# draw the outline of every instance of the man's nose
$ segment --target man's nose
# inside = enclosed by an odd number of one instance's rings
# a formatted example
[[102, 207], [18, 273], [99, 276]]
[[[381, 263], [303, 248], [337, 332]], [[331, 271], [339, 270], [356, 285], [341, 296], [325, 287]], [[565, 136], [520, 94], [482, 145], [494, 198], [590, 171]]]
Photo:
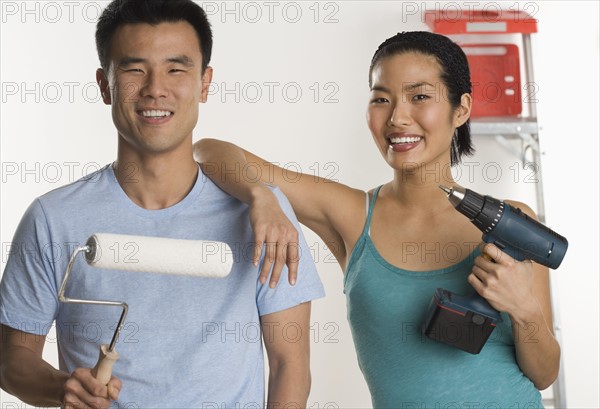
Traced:
[[145, 81], [141, 90], [141, 95], [144, 97], [150, 97], [156, 99], [168, 96], [168, 89], [167, 85], [166, 80], [163, 75], [161, 75], [158, 73], [149, 73]]

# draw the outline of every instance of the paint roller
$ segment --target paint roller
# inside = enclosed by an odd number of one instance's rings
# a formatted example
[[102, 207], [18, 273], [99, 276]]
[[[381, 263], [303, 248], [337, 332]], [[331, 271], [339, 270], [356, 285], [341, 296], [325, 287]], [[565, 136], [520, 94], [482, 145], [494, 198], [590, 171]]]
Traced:
[[[115, 349], [119, 333], [124, 323], [129, 307], [124, 301], [85, 300], [66, 297], [64, 293], [78, 253], [85, 252], [85, 258], [88, 264], [98, 268], [127, 271], [191, 276], [213, 278], [222, 278], [227, 276], [231, 270], [233, 262], [229, 245], [218, 241], [188, 240], [129, 235], [99, 233], [89, 237], [85, 246], [76, 248], [70, 257], [58, 296], [59, 302], [121, 307], [122, 312], [110, 344], [101, 344], [98, 362], [92, 370], [93, 376], [103, 384], [107, 385], [112, 375], [112, 369], [119, 356]], [[108, 251], [114, 247], [126, 250], [123, 258], [118, 256], [120, 252]]]

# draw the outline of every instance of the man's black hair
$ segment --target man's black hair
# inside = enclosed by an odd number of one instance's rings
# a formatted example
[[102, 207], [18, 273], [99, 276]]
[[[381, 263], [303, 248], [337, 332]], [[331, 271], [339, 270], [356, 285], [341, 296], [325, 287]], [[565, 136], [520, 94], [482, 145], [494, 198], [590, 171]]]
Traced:
[[106, 70], [108, 69], [112, 37], [119, 26], [126, 24], [137, 24], [144, 23], [154, 25], [166, 22], [178, 22], [183, 21], [187, 22], [195, 29], [200, 45], [202, 57], [202, 73], [210, 63], [213, 39], [211, 27], [204, 10], [191, 0], [113, 0], [103, 11], [97, 23], [96, 32], [96, 45], [101, 67]]

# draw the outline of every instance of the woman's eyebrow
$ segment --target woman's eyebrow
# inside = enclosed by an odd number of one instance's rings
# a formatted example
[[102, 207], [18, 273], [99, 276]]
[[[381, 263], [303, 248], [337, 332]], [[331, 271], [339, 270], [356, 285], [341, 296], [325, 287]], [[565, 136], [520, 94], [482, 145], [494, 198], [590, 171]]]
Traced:
[[390, 90], [386, 87], [379, 85], [376, 84], [371, 87], [371, 91], [377, 91], [386, 93], [390, 93]]
[[[420, 82], [412, 82], [404, 84], [402, 88], [404, 92], [409, 92], [421, 88], [431, 89], [435, 89], [434, 85], [426, 81], [422, 81]], [[381, 85], [376, 84], [371, 87], [371, 91], [377, 91], [389, 93], [391, 92], [389, 88]]]
[[425, 81], [413, 83], [408, 83], [402, 87], [406, 91], [413, 91], [416, 89], [425, 87], [426, 88], [434, 88], [435, 90], [435, 86]]

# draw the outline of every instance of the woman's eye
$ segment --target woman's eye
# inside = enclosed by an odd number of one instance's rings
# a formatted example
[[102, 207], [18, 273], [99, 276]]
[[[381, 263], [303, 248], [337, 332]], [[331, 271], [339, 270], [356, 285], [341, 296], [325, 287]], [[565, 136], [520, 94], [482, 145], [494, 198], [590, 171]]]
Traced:
[[423, 94], [418, 94], [413, 97], [413, 100], [418, 101], [424, 101], [430, 98], [430, 96]]

